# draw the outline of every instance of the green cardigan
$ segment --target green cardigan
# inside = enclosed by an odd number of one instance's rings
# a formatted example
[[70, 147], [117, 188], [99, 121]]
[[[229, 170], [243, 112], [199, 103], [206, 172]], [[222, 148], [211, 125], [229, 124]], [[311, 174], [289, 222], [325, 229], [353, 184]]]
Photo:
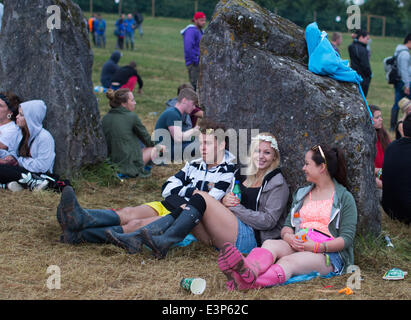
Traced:
[[144, 172], [144, 163], [143, 161], [141, 147], [139, 139], [148, 147], [154, 146], [154, 144], [151, 140], [151, 137], [137, 115], [123, 107], [116, 107], [118, 108], [113, 108], [103, 117], [102, 122], [103, 130], [107, 144], [108, 152], [108, 156], [111, 162], [115, 164], [119, 167], [119, 173], [133, 177], [135, 177]]
[[[328, 227], [331, 234], [334, 238], [341, 237], [344, 239], [344, 249], [339, 253], [344, 263], [343, 273], [346, 273], [347, 267], [354, 264], [354, 255], [353, 251], [357, 220], [357, 210], [354, 198], [350, 192], [333, 178], [335, 189], [333, 204]], [[313, 184], [300, 188], [294, 193], [290, 212], [285, 222], [284, 226], [294, 228], [294, 213], [301, 209], [305, 198], [313, 188]]]

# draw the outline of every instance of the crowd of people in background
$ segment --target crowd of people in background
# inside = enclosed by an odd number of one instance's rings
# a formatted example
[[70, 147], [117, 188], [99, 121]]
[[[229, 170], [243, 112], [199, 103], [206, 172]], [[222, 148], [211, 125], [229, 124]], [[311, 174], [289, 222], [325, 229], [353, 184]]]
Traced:
[[[187, 159], [184, 154], [192, 156], [182, 169], [166, 180], [162, 188], [163, 199], [138, 206], [118, 209], [86, 209], [81, 206], [72, 187], [67, 185], [63, 190], [57, 210], [57, 219], [62, 229], [61, 241], [68, 244], [89, 243], [111, 243], [133, 254], [140, 252], [143, 244], [149, 247], [156, 258], [163, 259], [172, 247], [190, 235], [202, 242], [220, 250], [218, 265], [227, 278], [227, 290], [244, 290], [282, 284], [294, 276], [317, 271], [322, 275], [338, 275], [345, 272], [354, 260], [353, 246], [357, 221], [357, 211], [354, 199], [347, 186], [347, 170], [343, 150], [322, 143], [314, 145], [300, 157], [305, 159], [302, 171], [308, 184], [298, 189], [292, 196], [291, 209], [287, 213], [287, 204], [290, 198], [289, 187], [281, 171], [279, 141], [271, 132], [264, 132], [252, 137], [246, 162], [243, 168], [234, 164], [234, 155], [229, 152], [229, 142], [226, 136], [220, 136], [227, 128], [222, 124], [205, 118], [198, 100], [199, 46], [206, 20], [204, 13], [196, 12], [191, 24], [181, 31], [184, 44], [184, 54], [190, 82], [177, 87], [177, 96], [167, 101], [165, 109], [156, 120], [154, 140], [135, 111], [134, 88], [138, 84], [137, 94], [142, 94], [143, 81], [133, 60], [126, 66], [119, 67], [122, 51], [115, 50], [102, 69], [100, 79], [111, 108], [101, 121], [108, 149], [108, 160], [118, 168], [119, 178], [145, 178], [151, 175], [146, 166], [160, 164], [157, 160], [168, 153], [171, 161]], [[55, 157], [54, 138], [43, 126], [47, 108], [42, 100], [24, 101], [12, 92], [0, 93], [0, 188], [19, 191], [25, 188], [35, 191], [46, 189], [52, 176]], [[393, 143], [383, 124], [381, 107], [370, 105], [377, 137], [375, 165], [376, 185], [383, 192], [380, 196], [383, 208], [389, 216], [409, 224], [411, 208], [411, 102], [409, 86], [411, 81], [411, 33], [396, 50], [401, 76], [401, 83], [395, 85], [395, 103], [403, 113], [403, 117], [390, 128], [398, 131]], [[352, 67], [363, 77], [362, 90], [367, 94], [372, 75], [367, 46], [370, 37], [364, 30], [353, 34], [354, 41], [348, 48]], [[135, 13], [121, 16], [116, 22], [117, 48], [122, 50], [126, 38], [126, 49], [134, 49], [134, 31], [138, 29], [142, 38], [142, 15]], [[88, 22], [93, 43], [98, 47], [106, 47], [106, 21], [98, 14]], [[337, 53], [342, 40], [341, 34], [337, 33], [330, 40]], [[305, 227], [309, 235], [308, 242], [295, 236]], [[235, 190], [236, 186], [241, 192], [241, 198]]]

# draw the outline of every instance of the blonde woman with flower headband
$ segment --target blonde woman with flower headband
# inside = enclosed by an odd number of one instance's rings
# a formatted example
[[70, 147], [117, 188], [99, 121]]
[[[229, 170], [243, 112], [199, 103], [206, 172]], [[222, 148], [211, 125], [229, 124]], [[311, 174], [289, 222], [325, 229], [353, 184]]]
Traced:
[[[237, 177], [241, 183], [242, 197], [241, 202], [230, 193], [226, 194], [220, 203], [208, 193], [199, 189], [191, 190], [192, 194], [189, 202], [178, 217], [168, 229], [160, 235], [157, 235], [147, 229], [137, 236], [147, 246], [152, 249], [154, 255], [158, 258], [164, 258], [172, 245], [190, 233], [203, 243], [221, 249], [226, 241], [235, 244], [243, 253], [248, 253], [260, 243], [267, 239], [279, 238], [281, 229], [286, 217], [286, 206], [289, 195], [289, 188], [278, 167], [280, 160], [280, 155], [277, 141], [272, 134], [266, 133], [253, 138], [251, 145], [249, 163], [246, 172], [250, 172], [250, 175], [241, 176], [238, 172]], [[213, 139], [211, 131], [201, 129], [200, 139]], [[221, 183], [214, 184], [214, 188]], [[127, 244], [122, 243], [127, 249]]]
[[206, 208], [200, 223], [193, 230], [193, 235], [202, 241], [219, 249], [223, 247], [224, 243], [229, 242], [236, 246], [242, 253], [248, 253], [267, 239], [273, 239], [280, 238], [281, 229], [287, 215], [286, 207], [289, 196], [289, 188], [279, 168], [280, 154], [276, 138], [270, 133], [262, 133], [252, 138], [245, 175], [241, 175], [241, 170], [237, 170], [235, 180], [239, 182], [241, 190], [241, 201], [231, 192], [227, 193], [220, 203], [204, 192], [198, 191], [193, 192], [202, 196], [205, 201]]

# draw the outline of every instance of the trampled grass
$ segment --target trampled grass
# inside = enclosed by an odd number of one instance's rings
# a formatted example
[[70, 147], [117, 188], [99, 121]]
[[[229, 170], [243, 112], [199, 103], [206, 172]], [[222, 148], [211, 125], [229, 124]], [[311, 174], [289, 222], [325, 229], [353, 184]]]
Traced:
[[[0, 215], [0, 299], [203, 299], [366, 299], [411, 299], [410, 277], [400, 281], [386, 281], [381, 278], [387, 270], [396, 267], [410, 272], [411, 233], [410, 228], [390, 220], [384, 213], [382, 221], [384, 234], [389, 234], [394, 244], [394, 249], [387, 248], [382, 236], [375, 238], [357, 238], [355, 250], [355, 263], [361, 268], [361, 288], [350, 296], [336, 294], [337, 290], [344, 288], [350, 274], [326, 280], [317, 278], [309, 282], [268, 289], [245, 292], [226, 292], [225, 287], [225, 277], [219, 270], [216, 262], [218, 251], [197, 242], [185, 248], [173, 249], [165, 260], [156, 261], [148, 251], [135, 255], [128, 255], [121, 249], [111, 245], [101, 245], [85, 244], [73, 246], [60, 243], [59, 238], [61, 231], [55, 216], [60, 195], [49, 191], [34, 193], [27, 191], [16, 193], [0, 191], [1, 202]], [[149, 131], [153, 130], [156, 118], [149, 112], [162, 112], [166, 100], [175, 96], [177, 86], [188, 80], [184, 63], [182, 41], [179, 32], [189, 21], [177, 19], [155, 18], [146, 17], [144, 23], [144, 36], [141, 40], [136, 34], [136, 51], [125, 51], [119, 65], [128, 64], [132, 59], [138, 63], [138, 70], [144, 81], [143, 95], [136, 95], [137, 107], [136, 111]], [[112, 170], [106, 165], [83, 171], [74, 181], [79, 201], [85, 208], [116, 208], [135, 205], [160, 199], [162, 183], [182, 166], [172, 165], [165, 167], [154, 167], [152, 176], [147, 179], [131, 179], [121, 183], [111, 176]], [[400, 39], [373, 37], [371, 61], [374, 73], [368, 101], [383, 107], [386, 127], [394, 90], [385, 82], [382, 67], [382, 58], [391, 54]], [[115, 40], [113, 33], [115, 16], [106, 16], [108, 24], [107, 49], [94, 49], [93, 83], [98, 86], [101, 67], [114, 50]], [[179, 287], [181, 277], [201, 277], [207, 280], [207, 289], [202, 296], [191, 295]], [[50, 290], [47, 286], [47, 268], [51, 265], [58, 265], [61, 271], [61, 290]], [[109, 110], [108, 101], [103, 94], [97, 94], [102, 117]], [[343, 55], [347, 56], [349, 34], [344, 34]]]

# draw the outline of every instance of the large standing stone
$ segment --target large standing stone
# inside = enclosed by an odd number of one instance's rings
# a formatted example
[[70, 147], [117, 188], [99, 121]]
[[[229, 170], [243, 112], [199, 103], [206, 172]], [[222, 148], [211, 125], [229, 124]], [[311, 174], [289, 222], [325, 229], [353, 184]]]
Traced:
[[[86, 21], [79, 7], [70, 0], [4, 0], [5, 7], [3, 19], [3, 27], [0, 34], [0, 89], [13, 91], [25, 100], [38, 99], [44, 100], [48, 108], [46, 117], [45, 126], [52, 134], [56, 143], [56, 151], [55, 172], [69, 176], [83, 165], [92, 164], [105, 159], [107, 150], [101, 126], [97, 100], [94, 94], [91, 78], [92, 72], [93, 55], [89, 42]], [[53, 17], [56, 11], [47, 12], [47, 8], [55, 4], [60, 8], [61, 18], [61, 29], [48, 29], [48, 20], [50, 26], [58, 22]]]
[[235, 129], [245, 128], [271, 132], [278, 138], [285, 175], [292, 192], [306, 183], [302, 168], [304, 164], [304, 155], [314, 144], [323, 143], [340, 146], [346, 154], [348, 170], [349, 188], [355, 198], [359, 215], [358, 231], [363, 234], [370, 232], [377, 234], [380, 232], [380, 214], [373, 171], [375, 152], [375, 133], [368, 114], [355, 85], [335, 81], [328, 77], [319, 76], [307, 71], [308, 56], [303, 30], [291, 22], [260, 7], [252, 1], [242, 0], [225, 0], [218, 3], [212, 19], [202, 39], [200, 49], [200, 77], [199, 82], [200, 98], [207, 117], [230, 124]]

